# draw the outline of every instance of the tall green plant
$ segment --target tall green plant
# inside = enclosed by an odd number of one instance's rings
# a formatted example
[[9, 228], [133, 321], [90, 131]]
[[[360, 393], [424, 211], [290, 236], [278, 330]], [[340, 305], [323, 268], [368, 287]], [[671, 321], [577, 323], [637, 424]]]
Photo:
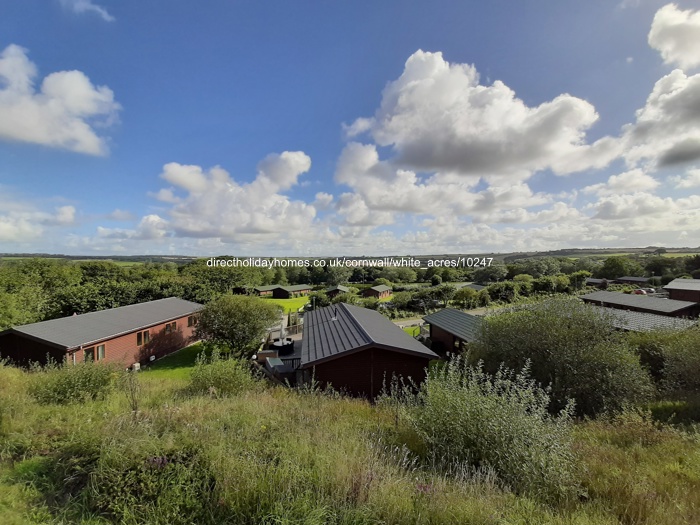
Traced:
[[525, 367], [519, 374], [500, 369], [493, 375], [488, 374], [479, 367], [470, 367], [460, 358], [455, 358], [443, 367], [433, 369], [422, 386], [417, 403], [411, 412], [411, 421], [416, 431], [422, 436], [433, 459], [449, 468], [456, 464], [467, 463], [481, 469], [493, 469], [503, 481], [515, 491], [550, 501], [558, 500], [573, 495], [576, 490], [575, 474], [576, 466], [571, 447], [571, 420], [573, 405], [569, 404], [556, 416], [549, 415], [548, 408], [550, 400], [547, 391], [539, 388], [529, 376], [529, 368]]

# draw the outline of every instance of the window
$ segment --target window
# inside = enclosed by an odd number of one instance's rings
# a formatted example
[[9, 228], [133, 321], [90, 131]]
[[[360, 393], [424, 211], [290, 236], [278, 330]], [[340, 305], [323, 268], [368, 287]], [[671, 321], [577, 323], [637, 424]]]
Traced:
[[95, 347], [92, 347], [84, 349], [84, 361], [87, 362], [93, 362], [95, 359]]
[[141, 346], [149, 343], [150, 339], [150, 334], [148, 330], [140, 332], [137, 333], [137, 346]]
[[188, 322], [187, 326], [190, 327], [196, 326], [198, 323], [198, 317], [193, 315], [188, 317]]
[[103, 360], [105, 357], [105, 345], [103, 344], [97, 346], [97, 360]]
[[165, 329], [165, 333], [168, 334], [169, 334], [176, 331], [177, 327], [176, 322], [174, 322], [166, 324]]

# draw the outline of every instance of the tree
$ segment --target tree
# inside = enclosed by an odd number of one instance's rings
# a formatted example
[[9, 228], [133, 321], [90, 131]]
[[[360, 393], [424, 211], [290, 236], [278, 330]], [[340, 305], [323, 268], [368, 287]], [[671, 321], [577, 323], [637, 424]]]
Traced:
[[312, 292], [309, 296], [309, 302], [314, 309], [323, 307], [331, 305], [331, 300], [325, 292], [318, 291], [320, 292]]
[[430, 279], [431, 285], [433, 286], [437, 286], [441, 285], [443, 281], [441, 276], [437, 274], [434, 274]]
[[570, 399], [575, 399], [577, 412], [581, 415], [595, 415], [607, 410], [620, 410], [625, 404], [646, 400], [653, 392], [653, 386], [649, 376], [632, 350], [624, 341], [620, 333], [614, 331], [611, 316], [572, 298], [563, 298], [521, 307], [486, 317], [483, 323], [479, 341], [473, 345], [470, 359], [483, 361], [486, 370], [495, 373], [502, 364], [511, 369], [518, 370], [530, 364], [533, 378], [543, 386], [551, 386], [552, 402], [551, 409], [555, 412], [565, 407]]
[[228, 294], [222, 296], [206, 305], [199, 313], [199, 321], [197, 327], [197, 335], [203, 340], [228, 347], [232, 355], [239, 358], [248, 358], [254, 353], [268, 329], [280, 322], [282, 310], [278, 305], [252, 296], [234, 295]]
[[356, 304], [360, 301], [360, 297], [356, 294], [347, 292], [349, 293], [342, 293], [338, 294], [331, 300], [331, 304], [336, 304], [341, 302], [349, 304]]
[[402, 310], [407, 309], [412, 299], [412, 293], [408, 291], [403, 291], [399, 292], [396, 292], [393, 294], [392, 301], [396, 308]]
[[454, 300], [461, 308], [468, 309], [472, 309], [478, 307], [478, 292], [471, 288], [467, 287], [462, 287], [455, 293]]
[[474, 273], [474, 280], [479, 283], [494, 282], [504, 279], [508, 272], [506, 266], [502, 264], [495, 264], [477, 269]]
[[597, 271], [597, 275], [602, 278], [612, 279], [616, 279], [623, 276], [637, 276], [642, 275], [643, 271], [642, 267], [639, 264], [625, 256], [616, 256], [612, 257], [608, 257], [604, 262], [602, 267]]
[[342, 266], [334, 266], [327, 268], [326, 276], [326, 283], [331, 286], [334, 285], [343, 284], [348, 282], [352, 274], [352, 269], [348, 267]]
[[434, 292], [435, 298], [443, 302], [444, 307], [447, 307], [450, 300], [454, 298], [456, 291], [456, 287], [452, 285], [448, 284], [444, 284], [437, 287]]

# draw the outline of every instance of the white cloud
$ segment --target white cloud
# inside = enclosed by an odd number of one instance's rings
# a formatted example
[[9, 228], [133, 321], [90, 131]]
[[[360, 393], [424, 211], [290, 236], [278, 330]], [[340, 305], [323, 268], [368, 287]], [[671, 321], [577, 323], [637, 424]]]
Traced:
[[258, 164], [258, 180], [261, 184], [265, 181], [269, 181], [269, 187], [275, 191], [282, 190], [286, 190], [297, 184], [298, 178], [301, 174], [305, 173], [311, 168], [311, 159], [301, 151], [293, 152], [286, 151], [281, 154], [270, 154]]
[[687, 189], [700, 187], [700, 169], [691, 169], [686, 172], [685, 176], [673, 176], [669, 178], [671, 182], [675, 185], [675, 188], [680, 189]]
[[326, 210], [330, 209], [334, 199], [333, 195], [323, 192], [318, 192], [315, 196], [315, 200], [313, 204], [316, 209], [321, 210]]
[[700, 159], [700, 73], [689, 77], [681, 70], [677, 69], [657, 81], [643, 108], [636, 111], [636, 122], [623, 127], [622, 140], [625, 148], [624, 157], [630, 166], [646, 164], [651, 168], [681, 165]]
[[528, 107], [504, 82], [496, 81], [489, 86], [481, 85], [475, 67], [465, 64], [450, 64], [443, 59], [442, 54], [417, 51], [407, 60], [403, 73], [397, 80], [390, 82], [384, 90], [380, 107], [372, 119], [359, 119], [344, 129], [350, 137], [368, 131], [379, 146], [392, 146], [397, 155], [397, 163], [419, 171], [447, 171], [484, 177], [504, 175], [526, 178], [534, 171], [550, 168], [561, 174], [606, 165], [620, 153], [616, 141], [607, 137], [589, 146], [585, 140], [585, 133], [599, 118], [593, 106], [585, 100], [564, 93], [535, 107]]
[[130, 221], [135, 219], [134, 215], [129, 211], [118, 209], [116, 209], [106, 216], [107, 218], [114, 221]]
[[[172, 205], [163, 216], [149, 215], [133, 230], [99, 228], [99, 236], [103, 238], [132, 240], [145, 239], [153, 240], [178, 238], [204, 240], [212, 240], [252, 247], [279, 242], [290, 245], [300, 239], [312, 239], [314, 235], [316, 210], [312, 204], [292, 199], [282, 193], [297, 184], [299, 177], [311, 168], [311, 159], [302, 152], [285, 152], [268, 156], [259, 163], [257, 177], [251, 183], [237, 183], [227, 171], [217, 166], [205, 171], [201, 166], [172, 163], [165, 164], [160, 177], [174, 186], [150, 195], [161, 201]], [[319, 194], [319, 202], [330, 204], [333, 197], [327, 194]]]
[[64, 206], [56, 207], [52, 212], [44, 211], [24, 200], [12, 195], [5, 187], [0, 195], [0, 242], [11, 243], [24, 243], [41, 239], [47, 229], [59, 226], [68, 226], [74, 223], [76, 211], [73, 206]]
[[110, 22], [115, 21], [114, 17], [108, 13], [106, 9], [102, 7], [92, 3], [92, 0], [60, 0], [63, 7], [72, 11], [77, 14], [80, 14], [88, 12], [92, 12], [97, 14], [104, 20]]
[[77, 71], [64, 71], [53, 73], [44, 78], [39, 91], [34, 88], [34, 80], [37, 75], [36, 66], [28, 59], [26, 50], [16, 45], [9, 45], [0, 55], [0, 139], [33, 143], [95, 155], [107, 154], [108, 149], [104, 139], [98, 136], [92, 126], [96, 124], [110, 125], [115, 121], [120, 107], [114, 100], [113, 92], [105, 86], [95, 87], [84, 73]]
[[607, 182], [588, 186], [581, 190], [583, 193], [594, 194], [601, 196], [630, 193], [635, 193], [641, 191], [648, 191], [653, 190], [659, 186], [659, 182], [655, 179], [638, 168], [620, 174], [610, 176]]
[[685, 70], [700, 65], [700, 11], [682, 10], [675, 4], [669, 4], [656, 11], [648, 37], [649, 45], [660, 52], [665, 63], [678, 65]]
[[481, 191], [473, 190], [479, 178], [461, 176], [450, 173], [439, 173], [429, 177], [420, 178], [415, 172], [396, 168], [386, 161], [380, 160], [376, 146], [352, 142], [345, 147], [338, 161], [335, 180], [352, 188], [353, 193], [342, 194], [337, 204], [338, 215], [349, 225], [373, 226], [393, 224], [402, 218], [402, 214], [430, 215], [435, 216], [447, 215], [470, 216], [474, 221], [491, 220], [506, 220], [505, 211], [545, 204], [551, 201], [551, 196], [541, 193], [534, 194], [526, 183], [517, 181], [509, 184], [496, 181]]
[[162, 218], [154, 214], [144, 216], [134, 230], [113, 228], [98, 227], [97, 231], [100, 238], [105, 239], [116, 239], [145, 240], [149, 241], [162, 239], [168, 236], [168, 223]]

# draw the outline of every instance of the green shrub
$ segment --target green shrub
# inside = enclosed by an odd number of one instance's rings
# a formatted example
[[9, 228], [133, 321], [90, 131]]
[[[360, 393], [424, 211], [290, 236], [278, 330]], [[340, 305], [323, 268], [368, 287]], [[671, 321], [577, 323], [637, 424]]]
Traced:
[[220, 523], [221, 517], [216, 517], [216, 502], [214, 498], [215, 482], [206, 462], [197, 451], [180, 448], [145, 457], [127, 457], [121, 452], [105, 451], [91, 474], [87, 492], [91, 509], [101, 514], [112, 517], [116, 523], [142, 523], [170, 525], [200, 523]]
[[657, 331], [633, 334], [628, 335], [629, 342], [636, 350], [642, 361], [656, 380], [661, 390], [666, 394], [694, 392], [700, 392], [700, 330], [695, 329], [680, 331]]
[[527, 377], [528, 369], [516, 375], [502, 369], [492, 376], [477, 368], [468, 367], [462, 359], [456, 358], [445, 366], [433, 368], [421, 389], [410, 419], [416, 431], [424, 440], [433, 460], [448, 467], [468, 463], [482, 469], [491, 469], [515, 491], [549, 501], [560, 500], [576, 493], [575, 462], [571, 447], [571, 405], [554, 417], [548, 413], [549, 397], [546, 391], [538, 387]]
[[29, 394], [41, 404], [65, 404], [90, 400], [103, 399], [112, 388], [115, 371], [111, 366], [86, 362], [87, 363], [67, 364], [59, 365], [51, 363], [43, 367], [36, 366], [32, 370], [28, 390]]
[[257, 384], [257, 380], [253, 378], [248, 364], [238, 359], [230, 357], [222, 357], [219, 351], [216, 347], [208, 358], [204, 352], [198, 356], [194, 367], [191, 371], [190, 381], [188, 391], [194, 394], [207, 394], [217, 397], [232, 395], [251, 389]]
[[516, 307], [485, 318], [479, 341], [472, 346], [471, 361], [483, 360], [485, 370], [493, 373], [503, 365], [509, 369], [520, 370], [531, 361], [533, 377], [540, 384], [551, 388], [551, 411], [556, 412], [567, 406], [568, 400], [574, 398], [578, 415], [593, 415], [610, 410], [618, 410], [623, 406], [646, 401], [653, 392], [652, 382], [631, 348], [621, 342], [622, 336], [613, 330], [611, 319], [606, 315], [574, 298], [562, 298]]

